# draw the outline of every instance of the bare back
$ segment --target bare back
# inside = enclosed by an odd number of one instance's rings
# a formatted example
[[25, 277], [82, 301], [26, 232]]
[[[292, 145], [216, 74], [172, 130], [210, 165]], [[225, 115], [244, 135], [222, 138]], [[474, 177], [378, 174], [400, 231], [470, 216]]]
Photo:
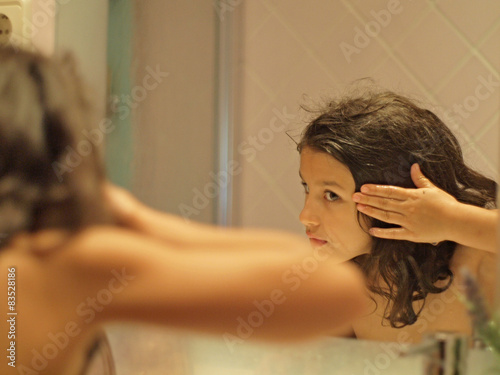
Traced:
[[[15, 246], [2, 253], [0, 257], [0, 268], [2, 275], [0, 282], [0, 287], [6, 290], [7, 278], [7, 270], [11, 269], [15, 275], [15, 303], [13, 321], [5, 328], [11, 332], [9, 343], [13, 356], [5, 363], [1, 363], [2, 373], [11, 374], [79, 374], [84, 365], [87, 348], [91, 345], [95, 327], [94, 322], [85, 322], [85, 316], [77, 312], [81, 302], [85, 303], [85, 295], [91, 296], [92, 290], [99, 282], [99, 275], [83, 272], [77, 261], [78, 254], [67, 252], [48, 257], [43, 256], [39, 257], [33, 255], [30, 248], [33, 244], [30, 238], [17, 239]], [[54, 246], [58, 240], [54, 237], [41, 239], [45, 246]], [[71, 282], [76, 274], [86, 281], [78, 285]], [[7, 311], [7, 302], [5, 298], [0, 301], [3, 311]], [[6, 333], [2, 324], [2, 337], [8, 337]]]

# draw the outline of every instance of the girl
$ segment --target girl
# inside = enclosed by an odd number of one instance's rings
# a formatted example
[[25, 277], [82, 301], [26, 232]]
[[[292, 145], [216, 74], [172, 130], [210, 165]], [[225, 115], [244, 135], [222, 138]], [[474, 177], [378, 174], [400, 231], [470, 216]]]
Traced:
[[[376, 211], [373, 197], [358, 195], [363, 184], [387, 184], [405, 188], [415, 188], [411, 175], [411, 165], [418, 163], [425, 175], [456, 201], [479, 207], [495, 204], [495, 182], [470, 169], [465, 165], [458, 141], [437, 116], [406, 98], [391, 92], [368, 92], [329, 103], [307, 127], [298, 145], [301, 157], [300, 172], [306, 196], [300, 219], [313, 247], [330, 250], [346, 261], [350, 260], [362, 269], [367, 278], [372, 302], [365, 312], [365, 316], [355, 321], [351, 332], [359, 338], [396, 341], [417, 342], [425, 331], [446, 330], [471, 333], [471, 327], [465, 308], [454, 292], [460, 283], [459, 269], [466, 266], [476, 276], [491, 302], [494, 282], [494, 254], [475, 249], [475, 243], [469, 242], [465, 245], [436, 236], [428, 243], [392, 240], [390, 236], [371, 237], [370, 230], [376, 233], [392, 231], [394, 214], [387, 214], [386, 210]], [[353, 197], [366, 204], [357, 207]], [[427, 222], [426, 226], [433, 227], [438, 222]], [[373, 217], [366, 216], [363, 212], [370, 213]]]

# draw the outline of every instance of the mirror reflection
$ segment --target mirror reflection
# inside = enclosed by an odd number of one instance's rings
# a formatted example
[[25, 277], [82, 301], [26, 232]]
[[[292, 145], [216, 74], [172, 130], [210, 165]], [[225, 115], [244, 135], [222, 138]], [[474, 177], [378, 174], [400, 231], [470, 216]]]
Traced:
[[[213, 112], [203, 109], [180, 116], [182, 128], [165, 119], [173, 113], [164, 97], [195, 77], [185, 75], [186, 60], [171, 61], [165, 48], [175, 48], [180, 41], [163, 44], [164, 36], [156, 31], [142, 37], [150, 43], [137, 52], [142, 64], [165, 61], [165, 70], [171, 72], [170, 84], [157, 88], [138, 110], [141, 127], [150, 133], [138, 135], [136, 150], [141, 165], [149, 165], [136, 173], [131, 188], [145, 200], [191, 220], [218, 222], [222, 201], [233, 226], [277, 228], [309, 236], [313, 246], [321, 246], [346, 260], [357, 262], [373, 280], [369, 285], [373, 300], [366, 317], [344, 332], [362, 339], [391, 340], [418, 342], [425, 332], [441, 329], [472, 333], [469, 316], [458, 296], [461, 266], [467, 265], [478, 279], [490, 304], [494, 300], [495, 246], [495, 184], [498, 174], [498, 58], [495, 46], [498, 6], [489, 2], [478, 6], [445, 2], [415, 2], [382, 1], [369, 3], [321, 2], [312, 7], [275, 1], [219, 3], [214, 26], [205, 19], [205, 31], [229, 27], [234, 39], [229, 45], [221, 45], [215, 57], [230, 56], [233, 63], [230, 86], [232, 123], [226, 134], [232, 140], [229, 153], [222, 156], [217, 148], [209, 161], [205, 156], [207, 130], [198, 117], [211, 121]], [[187, 54], [199, 55], [197, 34], [204, 28], [178, 24], [167, 22], [183, 36]], [[147, 22], [160, 25], [159, 14], [169, 13], [164, 5], [139, 6], [137, 20], [140, 27]], [[387, 184], [420, 190], [394, 190], [398, 197], [380, 191], [356, 195], [360, 200], [357, 206], [352, 198], [363, 184]], [[194, 127], [188, 142], [174, 142], [174, 150], [158, 150], [158, 129], [180, 141], [189, 125]], [[218, 66], [212, 51], [203, 62], [188, 59], [192, 70], [211, 78], [210, 71]], [[188, 160], [165, 167], [159, 160], [171, 160], [185, 144]], [[225, 71], [213, 80], [193, 82], [193, 87], [212, 90]], [[385, 228], [378, 235], [401, 237], [404, 241], [376, 238], [377, 228], [366, 234], [370, 227]], [[206, 91], [196, 94], [183, 87], [188, 97], [205, 98]], [[220, 157], [233, 164], [231, 169], [220, 169]], [[159, 197], [176, 192], [177, 199], [167, 202]], [[386, 229], [403, 225], [403, 232]], [[471, 13], [482, 22], [469, 22]], [[312, 133], [303, 136], [306, 125]], [[187, 107], [181, 96], [178, 105]], [[217, 140], [217, 130], [209, 135]], [[456, 205], [455, 199], [468, 205]]]
[[[485, 200], [474, 205], [491, 208], [494, 197], [494, 183], [485, 179], [474, 187], [470, 185], [476, 178], [451, 156], [457, 153], [445, 145], [456, 143], [437, 119], [429, 122], [434, 132], [439, 126], [445, 132], [427, 139], [423, 117], [398, 113], [404, 104], [393, 104], [397, 99], [390, 96], [370, 97], [356, 83], [354, 99], [351, 93], [352, 81], [371, 76], [377, 85], [418, 101], [420, 107], [429, 109], [439, 117], [458, 139], [468, 164], [492, 180], [497, 178], [498, 106], [498, 58], [491, 49], [497, 24], [495, 6], [480, 9], [465, 5], [460, 8], [447, 2], [381, 2], [351, 5], [326, 2], [310, 9], [270, 1], [244, 5], [239, 16], [243, 18], [241, 50], [241, 92], [235, 109], [241, 114], [235, 144], [238, 148], [237, 159], [242, 163], [243, 171], [236, 179], [235, 221], [242, 225], [266, 225], [308, 233], [314, 244], [328, 246], [345, 253], [349, 249], [348, 259], [365, 252], [363, 226], [357, 224], [350, 195], [366, 183], [385, 183], [414, 188], [410, 171], [412, 163], [418, 163], [422, 169], [434, 169], [437, 173], [430, 180], [441, 188], [455, 184], [459, 189], [445, 189], [460, 201], [458, 190], [462, 188], [476, 198], [474, 191], [483, 191]], [[423, 227], [410, 228], [406, 240], [416, 239], [416, 243], [375, 240], [371, 245], [371, 255], [356, 258], [368, 271], [379, 272], [384, 282], [374, 295], [373, 313], [353, 325], [358, 338], [399, 341], [398, 336], [418, 341], [423, 333], [438, 329], [471, 332], [468, 315], [452, 289], [461, 283], [459, 269], [465, 263], [484, 279], [484, 291], [492, 304], [494, 277], [494, 235], [488, 248], [479, 243], [478, 232], [462, 247], [445, 241], [463, 242], [463, 238], [449, 237], [443, 233], [432, 239], [442, 222], [443, 207], [437, 208], [426, 217], [415, 218]], [[292, 134], [301, 133], [305, 123], [317, 128], [307, 135], [298, 163], [292, 153], [295, 146], [284, 134], [267, 132], [273, 120]], [[428, 285], [435, 290], [406, 311], [396, 296], [406, 293], [408, 300], [418, 299], [426, 272], [436, 277]], [[337, 100], [316, 117], [299, 109], [299, 105], [312, 106], [333, 100]], [[463, 234], [462, 216], [456, 215], [447, 225]], [[297, 169], [302, 173], [306, 197], [300, 197], [297, 184]], [[350, 183], [349, 188], [323, 185], [325, 181], [340, 182]], [[485, 22], [465, 23], [467, 14], [473, 14]], [[379, 220], [399, 209], [392, 207], [377, 214]], [[420, 258], [412, 265], [412, 247]], [[421, 307], [420, 318], [407, 325]], [[399, 124], [407, 130], [406, 135], [393, 127]], [[438, 276], [442, 271], [454, 277], [453, 283], [444, 274]], [[303, 228], [295, 221], [299, 211]], [[471, 174], [465, 180], [459, 176], [462, 172]], [[480, 227], [495, 228], [482, 221]], [[447, 245], [454, 254], [445, 255]], [[428, 261], [436, 268], [424, 266]], [[365, 150], [373, 145], [372, 154]], [[343, 205], [352, 205], [348, 212]], [[307, 148], [309, 137], [313, 145]]]
[[[430, 2], [378, 1], [371, 4], [321, 1], [310, 7], [299, 2], [259, 1], [255, 2], [218, 2], [214, 26], [204, 23], [205, 41], [216, 39], [212, 30], [229, 29], [233, 37], [229, 45], [220, 44], [215, 56], [198, 43], [201, 26], [189, 31], [174, 21], [167, 23], [181, 33], [187, 54], [207, 56], [203, 63], [195, 59], [169, 61], [171, 54], [164, 48], [174, 48], [180, 40], [163, 45], [155, 31], [143, 37], [151, 44], [141, 51], [142, 64], [164, 61], [173, 81], [151, 94], [151, 103], [164, 103], [149, 109], [138, 107], [142, 127], [148, 128], [149, 136], [140, 134], [136, 150], [144, 169], [136, 173], [131, 188], [145, 201], [191, 220], [221, 223], [221, 208], [228, 215], [230, 225], [288, 230], [310, 238], [313, 246], [319, 246], [356, 263], [366, 271], [372, 298], [365, 318], [335, 334], [382, 341], [419, 342], [426, 331], [445, 330], [473, 334], [470, 319], [458, 293], [463, 280], [460, 270], [466, 264], [478, 281], [489, 305], [493, 304], [495, 271], [495, 182], [498, 177], [498, 54], [497, 50], [498, 4], [457, 4], [444, 1]], [[219, 141], [220, 122], [216, 115], [215, 131], [209, 134], [199, 117], [210, 123], [212, 110], [188, 111], [180, 121], [164, 121], [165, 116], [174, 116], [162, 98], [196, 77], [186, 75], [176, 64], [192, 64], [191, 69], [209, 78], [203, 86], [198, 79], [191, 87], [211, 89], [221, 87], [219, 80], [227, 74], [233, 84], [225, 89], [231, 98], [231, 126], [223, 131], [231, 141], [228, 154], [220, 141], [210, 161], [206, 157], [206, 139]], [[146, 147], [158, 141], [157, 128], [179, 140], [186, 135], [185, 126], [194, 126], [188, 142], [174, 144], [175, 151]], [[139, 8], [137, 19], [141, 28], [147, 21], [159, 26], [158, 14], [168, 13], [165, 7], [150, 4]], [[397, 198], [384, 191], [356, 195], [360, 200], [356, 205], [352, 198], [363, 184], [387, 184], [419, 190], [394, 190]], [[165, 161], [178, 154], [183, 144], [190, 159], [167, 167], [157, 160], [160, 151]], [[233, 69], [212, 79], [212, 70], [229, 54]], [[349, 127], [360, 137], [355, 141], [334, 128]], [[355, 128], [358, 118], [376, 126], [378, 130]], [[181, 88], [189, 97], [203, 99], [206, 91], [195, 94], [185, 87]], [[303, 136], [305, 127], [317, 124], [317, 133]], [[186, 9], [187, 19], [206, 19]], [[399, 241], [377, 238], [375, 234], [404, 238]], [[178, 194], [170, 203], [161, 198], [168, 193]], [[409, 213], [423, 207], [428, 210], [421, 216]], [[405, 132], [387, 129], [387, 125], [404, 127]], [[383, 208], [397, 200], [402, 207]], [[365, 153], [363, 147], [373, 144], [372, 154]], [[183, 135], [173, 134], [181, 129], [172, 124], [181, 122]], [[303, 269], [292, 276], [306, 278]], [[221, 167], [221, 158], [233, 168]], [[346, 138], [344, 149], [336, 142]], [[378, 97], [371, 92], [391, 92]], [[180, 98], [177, 106], [189, 106]], [[403, 225], [404, 231], [388, 230]], [[178, 176], [185, 176], [189, 181], [179, 181]], [[432, 206], [430, 196], [437, 199]]]

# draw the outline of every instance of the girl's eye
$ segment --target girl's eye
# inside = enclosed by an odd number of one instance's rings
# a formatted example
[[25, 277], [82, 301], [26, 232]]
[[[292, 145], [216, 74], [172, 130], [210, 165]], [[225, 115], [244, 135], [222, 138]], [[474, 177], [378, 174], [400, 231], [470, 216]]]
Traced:
[[303, 187], [306, 194], [310, 193], [309, 192], [309, 188], [308, 185], [304, 182], [301, 182], [301, 184]]
[[324, 196], [327, 201], [331, 202], [335, 201], [339, 199], [339, 196], [333, 192], [330, 191], [326, 191]]

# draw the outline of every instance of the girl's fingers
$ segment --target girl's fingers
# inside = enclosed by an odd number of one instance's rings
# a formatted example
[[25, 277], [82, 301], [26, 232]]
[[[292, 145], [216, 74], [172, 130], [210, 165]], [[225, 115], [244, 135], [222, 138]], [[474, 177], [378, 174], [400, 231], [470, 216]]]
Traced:
[[426, 177], [425, 177], [421, 171], [420, 166], [416, 163], [412, 165], [411, 170], [411, 174], [412, 180], [415, 184], [417, 188], [428, 188], [435, 187], [435, 185]]
[[360, 193], [355, 193], [352, 197], [353, 201], [357, 203], [365, 206], [369, 206], [383, 210], [389, 211], [396, 212], [400, 213], [401, 210], [400, 205], [402, 201], [392, 199], [388, 198], [384, 198], [376, 196], [367, 195]]
[[408, 189], [403, 188], [395, 186], [383, 185], [366, 184], [361, 187], [361, 193], [372, 196], [397, 200], [406, 200], [409, 196]]
[[367, 206], [363, 204], [357, 204], [356, 207], [359, 211], [369, 216], [382, 221], [393, 224], [399, 225], [403, 225], [404, 218], [402, 214], [395, 212], [379, 209], [371, 206]]
[[369, 232], [372, 236], [380, 238], [388, 239], [401, 240], [411, 240], [410, 236], [410, 232], [404, 228], [374, 228], [369, 228]]

